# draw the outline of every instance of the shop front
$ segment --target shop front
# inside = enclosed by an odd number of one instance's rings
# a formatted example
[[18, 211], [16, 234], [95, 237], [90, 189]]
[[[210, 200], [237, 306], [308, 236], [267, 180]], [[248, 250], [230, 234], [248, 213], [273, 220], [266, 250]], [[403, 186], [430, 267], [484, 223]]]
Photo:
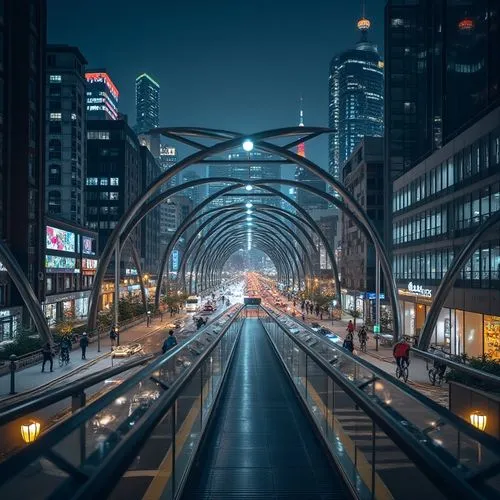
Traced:
[[352, 311], [358, 311], [360, 315], [359, 318], [362, 322], [366, 316], [365, 305], [365, 293], [363, 292], [347, 290], [348, 289], [341, 289], [342, 308], [345, 312], [349, 313]]
[[[496, 359], [500, 359], [500, 316], [488, 315], [444, 306], [441, 310], [429, 344], [440, 348], [455, 355], [466, 355], [472, 357], [487, 355]], [[403, 318], [403, 335], [410, 338], [414, 343], [418, 342], [421, 333], [428, 313], [432, 304], [433, 295], [436, 290], [432, 287], [426, 287], [410, 282], [406, 287], [398, 289], [399, 303]]]
[[22, 325], [22, 307], [12, 307], [8, 308], [0, 308], [0, 343], [14, 340], [15, 337]]
[[88, 312], [90, 294], [90, 290], [76, 292], [65, 294], [58, 294], [47, 296], [44, 308], [44, 313], [47, 320], [52, 327], [56, 322], [65, 318], [73, 318], [77, 320], [86, 319]]

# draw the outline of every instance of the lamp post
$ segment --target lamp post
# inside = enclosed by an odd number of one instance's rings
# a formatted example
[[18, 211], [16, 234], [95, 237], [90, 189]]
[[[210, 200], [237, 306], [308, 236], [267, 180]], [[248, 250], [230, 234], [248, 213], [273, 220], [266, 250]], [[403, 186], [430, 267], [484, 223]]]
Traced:
[[28, 422], [21, 424], [20, 431], [21, 431], [21, 435], [25, 443], [29, 444], [33, 442], [38, 438], [40, 431], [40, 422], [33, 420], [28, 421]]

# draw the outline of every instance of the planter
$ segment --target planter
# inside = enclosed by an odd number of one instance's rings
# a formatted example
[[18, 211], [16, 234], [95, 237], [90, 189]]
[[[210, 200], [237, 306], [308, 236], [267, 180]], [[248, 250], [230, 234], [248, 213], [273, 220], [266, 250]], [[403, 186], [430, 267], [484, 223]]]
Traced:
[[476, 411], [478, 411], [487, 417], [485, 432], [497, 438], [500, 438], [500, 394], [488, 393], [478, 389], [453, 381], [449, 381], [449, 409], [454, 413], [469, 423], [470, 423], [470, 415]]

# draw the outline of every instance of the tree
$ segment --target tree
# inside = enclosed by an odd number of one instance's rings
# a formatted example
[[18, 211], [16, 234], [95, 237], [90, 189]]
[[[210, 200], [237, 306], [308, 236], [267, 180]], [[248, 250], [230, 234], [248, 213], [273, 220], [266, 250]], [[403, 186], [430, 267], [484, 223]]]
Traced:
[[57, 333], [62, 337], [70, 335], [73, 332], [75, 321], [74, 315], [72, 311], [65, 311], [63, 318], [56, 322], [55, 328]]
[[353, 319], [354, 327], [356, 327], [356, 319], [360, 317], [361, 317], [362, 313], [357, 309], [350, 309], [346, 311], [348, 312], [348, 313]]

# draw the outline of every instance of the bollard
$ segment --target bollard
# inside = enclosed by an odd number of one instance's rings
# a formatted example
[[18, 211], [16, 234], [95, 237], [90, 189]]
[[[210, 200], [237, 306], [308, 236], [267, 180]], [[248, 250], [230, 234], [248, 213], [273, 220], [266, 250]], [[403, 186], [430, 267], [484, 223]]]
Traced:
[[379, 350], [379, 335], [377, 334], [375, 334], [376, 348], [377, 353]]
[[15, 389], [15, 374], [17, 367], [16, 363], [17, 357], [17, 356], [13, 354], [9, 357], [10, 361], [10, 393], [11, 395], [16, 394]]

